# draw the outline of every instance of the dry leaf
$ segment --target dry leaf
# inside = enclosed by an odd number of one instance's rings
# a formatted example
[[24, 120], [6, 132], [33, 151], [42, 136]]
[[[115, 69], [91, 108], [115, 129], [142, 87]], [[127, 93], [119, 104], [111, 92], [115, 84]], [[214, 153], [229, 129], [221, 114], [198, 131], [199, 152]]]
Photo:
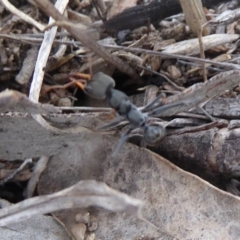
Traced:
[[[52, 158], [40, 181], [38, 190], [40, 194], [48, 194], [70, 186], [81, 180], [94, 179], [104, 181], [114, 188], [122, 191], [144, 201], [143, 212], [144, 217], [159, 228], [159, 230], [138, 219], [124, 215], [118, 215], [94, 209], [87, 209], [91, 216], [95, 216], [98, 220], [98, 228], [95, 232], [97, 239], [103, 239], [107, 240], [118, 239], [126, 240], [131, 239], [140, 239], [140, 237], [148, 239], [169, 239], [170, 236], [179, 239], [197, 239], [201, 240], [212, 239], [237, 239], [239, 231], [240, 211], [240, 202], [239, 198], [225, 192], [219, 190], [203, 180], [176, 167], [161, 157], [145, 149], [139, 148], [127, 143], [117, 158], [112, 158], [111, 155], [116, 145], [116, 139], [109, 137], [104, 137], [99, 135], [92, 138], [89, 136], [77, 143], [75, 147], [66, 149]], [[70, 231], [73, 224], [75, 224], [75, 217], [80, 210], [75, 209], [54, 213], [55, 217]]]
[[31, 198], [23, 201], [12, 206], [3, 208], [0, 212], [0, 226], [6, 226], [6, 225], [22, 221], [33, 217], [40, 214], [44, 214], [64, 209], [82, 208], [86, 208], [92, 206], [96, 206], [104, 208], [110, 211], [119, 212], [125, 212], [137, 216], [140, 212], [142, 204], [141, 201], [130, 197], [127, 195], [114, 190], [109, 187], [104, 183], [91, 180], [89, 181], [81, 181], [70, 187], [59, 192], [49, 195]]

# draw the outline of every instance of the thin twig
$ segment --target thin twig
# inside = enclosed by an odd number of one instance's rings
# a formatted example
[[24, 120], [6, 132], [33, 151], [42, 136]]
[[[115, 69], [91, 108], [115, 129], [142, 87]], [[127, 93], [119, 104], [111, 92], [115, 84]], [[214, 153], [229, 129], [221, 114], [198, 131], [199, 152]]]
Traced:
[[[204, 47], [203, 46], [202, 33], [203, 29], [202, 27], [199, 31], [198, 36], [199, 43], [200, 53], [200, 57], [203, 59], [205, 59]], [[202, 70], [204, 82], [208, 81], [207, 80], [206, 65], [206, 63], [204, 62], [202, 62]]]
[[138, 67], [145, 70], [157, 75], [162, 77], [177, 90], [179, 91], [183, 91], [185, 89], [183, 88], [178, 86], [166, 76], [165, 75], [151, 69], [138, 65]]
[[7, 9], [12, 13], [20, 18], [26, 22], [36, 27], [37, 28], [41, 31], [42, 31], [46, 28], [45, 27], [44, 25], [39, 23], [32, 18], [16, 8], [7, 0], [0, 0], [5, 7]]
[[25, 159], [23, 163], [12, 173], [4, 179], [0, 181], [0, 185], [2, 185], [15, 177], [16, 175], [17, 174], [22, 171], [27, 164], [32, 162], [32, 159]]
[[120, 46], [104, 44], [102, 45], [106, 48], [107, 48], [115, 50], [122, 50], [137, 53], [143, 53], [155, 56], [160, 56], [164, 58], [169, 58], [182, 59], [190, 61], [202, 63], [203, 62], [211, 64], [217, 66], [226, 68], [229, 70], [234, 70], [232, 69], [240, 70], [240, 66], [236, 64], [227, 63], [223, 63], [209, 60], [207, 59], [203, 59], [189, 56], [174, 54], [165, 53], [157, 51], [144, 49], [140, 48], [136, 48]]
[[132, 67], [131, 67], [126, 63], [117, 57], [112, 55], [109, 53], [90, 36], [88, 31], [86, 30], [80, 30], [73, 24], [70, 25], [70, 22], [47, 0], [33, 0], [34, 4], [35, 2], [39, 8], [44, 11], [47, 15], [52, 17], [57, 21], [64, 23], [68, 22], [69, 24], [68, 26], [67, 23], [64, 27], [67, 31], [71, 33], [73, 37], [82, 42], [82, 44], [90, 49], [97, 54], [103, 58], [109, 63], [114, 65], [121, 71], [127, 74], [137, 81], [141, 81], [138, 75]]
[[[57, 31], [57, 27], [53, 27], [51, 30], [45, 33], [43, 41], [41, 46], [39, 52], [36, 64], [32, 82], [30, 88], [29, 99], [35, 102], [38, 102], [41, 89], [44, 75], [44, 69], [47, 63], [48, 58], [51, 50], [53, 41], [55, 37], [55, 35]], [[52, 126], [40, 115], [33, 115], [33, 117], [40, 125], [49, 130], [57, 133], [62, 132], [61, 130]], [[56, 7], [63, 13], [68, 3], [68, 0], [58, 0], [56, 3]], [[48, 24], [50, 24], [54, 21], [51, 17]]]
[[39, 159], [34, 168], [34, 170], [32, 176], [29, 180], [27, 185], [26, 194], [26, 198], [28, 198], [32, 197], [35, 190], [37, 184], [42, 173], [45, 169], [50, 158], [51, 157], [46, 157], [44, 156]]

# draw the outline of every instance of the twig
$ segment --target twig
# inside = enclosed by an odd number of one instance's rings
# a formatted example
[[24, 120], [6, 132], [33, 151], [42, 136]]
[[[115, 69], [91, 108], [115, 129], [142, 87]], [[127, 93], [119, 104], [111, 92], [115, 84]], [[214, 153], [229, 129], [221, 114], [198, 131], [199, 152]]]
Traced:
[[102, 112], [111, 111], [111, 108], [97, 107], [56, 107], [57, 109], [64, 110], [78, 111], [85, 112]]
[[16, 176], [16, 174], [17, 174], [22, 171], [27, 164], [32, 162], [32, 159], [25, 159], [23, 163], [12, 173], [7, 177], [4, 179], [0, 181], [0, 185], [2, 185], [10, 180]]
[[240, 66], [236, 64], [226, 63], [222, 63], [205, 59], [198, 58], [189, 56], [174, 54], [165, 53], [157, 51], [144, 49], [140, 48], [133, 48], [113, 45], [103, 44], [104, 47], [107, 48], [115, 50], [121, 50], [138, 53], [143, 53], [155, 56], [160, 56], [166, 58], [171, 58], [182, 59], [190, 61], [202, 63], [203, 62], [211, 64], [216, 66], [223, 67], [226, 69], [232, 70], [233, 69], [240, 70]]
[[178, 86], [166, 76], [165, 75], [153, 70], [139, 65], [138, 67], [145, 70], [157, 75], [162, 77], [177, 90], [179, 91], [183, 91], [185, 89], [183, 88]]
[[[205, 59], [204, 47], [203, 47], [202, 32], [203, 31], [202, 27], [199, 31], [198, 35], [199, 45], [200, 51], [200, 55], [201, 59]], [[202, 70], [204, 82], [208, 81], [207, 80], [206, 65], [206, 63], [204, 62], [202, 62]]]
[[12, 13], [15, 15], [16, 15], [23, 20], [28, 23], [34, 26], [40, 30], [41, 31], [42, 31], [46, 28], [45, 27], [44, 25], [39, 23], [21, 11], [16, 8], [7, 0], [0, 0], [5, 7]]
[[[127, 74], [133, 78], [134, 79], [139, 81], [140, 79], [134, 69], [133, 69], [126, 63], [117, 57], [112, 55], [106, 51], [103, 47], [93, 40], [88, 31], [84, 31], [84, 30], [81, 31], [72, 24], [73, 25], [65, 25], [64, 27], [68, 32], [72, 34], [73, 37], [82, 42], [82, 44], [103, 58], [109, 63], [114, 65], [121, 71]], [[56, 21], [59, 21], [63, 23], [65, 22], [69, 22], [49, 1], [45, 0], [33, 0], [34, 3], [49, 16], [53, 17]]]
[[[33, 78], [30, 89], [29, 98], [31, 100], [35, 102], [38, 102], [39, 97], [42, 85], [44, 74], [44, 69], [47, 63], [48, 58], [51, 50], [53, 41], [55, 37], [55, 35], [57, 31], [57, 27], [53, 27], [51, 30], [45, 33], [43, 41], [41, 46], [39, 52], [36, 64]], [[40, 115], [33, 115], [33, 117], [40, 125], [49, 130], [58, 133], [62, 132], [61, 129], [56, 128], [52, 126]], [[64, 11], [68, 3], [68, 0], [58, 0], [56, 3], [56, 7], [62, 12]], [[49, 22], [50, 24], [54, 21], [52, 20], [54, 19], [50, 18]]]
[[44, 156], [40, 158], [36, 164], [31, 178], [29, 179], [26, 191], [26, 198], [28, 198], [32, 197], [35, 190], [37, 184], [42, 173], [45, 169], [50, 158], [51, 157], [46, 157]]

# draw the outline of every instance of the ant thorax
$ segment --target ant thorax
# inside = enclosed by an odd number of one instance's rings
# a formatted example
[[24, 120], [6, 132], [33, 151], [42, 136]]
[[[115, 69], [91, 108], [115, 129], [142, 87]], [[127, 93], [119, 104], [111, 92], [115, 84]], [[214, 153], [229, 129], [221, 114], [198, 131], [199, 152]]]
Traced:
[[129, 121], [131, 125], [139, 127], [143, 127], [144, 126], [146, 121], [148, 117], [149, 116], [145, 113], [143, 113], [133, 104], [131, 104], [131, 107], [126, 115], [127, 120]]

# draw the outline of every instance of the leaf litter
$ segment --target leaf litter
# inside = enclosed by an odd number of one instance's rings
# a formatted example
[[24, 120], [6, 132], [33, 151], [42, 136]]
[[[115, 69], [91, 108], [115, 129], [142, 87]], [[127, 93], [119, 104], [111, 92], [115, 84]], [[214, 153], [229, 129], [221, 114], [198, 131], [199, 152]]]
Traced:
[[[26, 120], [24, 129], [19, 125], [19, 129], [10, 127], [10, 136], [15, 132], [20, 138], [12, 139], [12, 143], [18, 139], [22, 140], [17, 147], [12, 148], [8, 147], [5, 153], [6, 158], [29, 157], [57, 154], [51, 160], [49, 165], [43, 175], [38, 188], [40, 194], [49, 194], [74, 185], [79, 181], [92, 179], [105, 182], [113, 188], [145, 201], [145, 206], [143, 210], [144, 221], [125, 215], [117, 215], [94, 208], [89, 208], [87, 213], [85, 209], [79, 209], [80, 215], [84, 216], [90, 214], [91, 221], [76, 221], [76, 209], [54, 213], [55, 217], [65, 226], [67, 230], [75, 239], [79, 240], [84, 237], [77, 234], [78, 228], [86, 226], [89, 232], [94, 232], [98, 238], [109, 239], [138, 239], [159, 238], [166, 239], [173, 238], [186, 239], [190, 238], [199, 239], [215, 238], [220, 239], [237, 239], [239, 230], [238, 198], [216, 188], [199, 178], [181, 170], [159, 156], [145, 149], [141, 149], [130, 144], [126, 144], [121, 155], [116, 158], [111, 158], [111, 153], [116, 145], [116, 138], [104, 136], [98, 133], [94, 134], [85, 126], [91, 124], [82, 119], [84, 127], [69, 128], [67, 119], [59, 120], [58, 125], [67, 129], [58, 136], [52, 133], [50, 129], [43, 129], [39, 126], [29, 124], [29, 128], [25, 127], [34, 119], [30, 117], [10, 113], [8, 117], [18, 116], [13, 121], [22, 123]], [[182, 94], [167, 98], [167, 104], [179, 98], [185, 100], [188, 105], [184, 111], [201, 103], [223, 92], [226, 86], [231, 89], [237, 85], [237, 80], [226, 84], [219, 83], [221, 92], [211, 79], [210, 84], [206, 83], [186, 90]], [[31, 113], [42, 113], [42, 107], [35, 105], [31, 108], [24, 103], [21, 111]], [[232, 71], [233, 75], [226, 73], [220, 74], [213, 79], [227, 80], [236, 74], [236, 80], [239, 73]], [[11, 124], [4, 123], [8, 116], [3, 115], [3, 128], [2, 137]], [[15, 107], [19, 110], [22, 105], [17, 102]], [[193, 51], [198, 51], [198, 45], [194, 44]], [[35, 149], [27, 150], [31, 144], [35, 146]], [[21, 136], [22, 131], [28, 132], [25, 137]], [[221, 43], [211, 43], [213, 48]], [[175, 113], [183, 111], [182, 109], [175, 109]], [[2, 140], [3, 145], [10, 144]], [[203, 96], [198, 91], [204, 91]], [[51, 149], [44, 152], [47, 147]], [[81, 137], [76, 137], [79, 132]], [[232, 35], [235, 39], [238, 35]], [[18, 205], [15, 206], [19, 210]]]
[[169, 239], [169, 236], [181, 239], [236, 239], [239, 229], [238, 223], [240, 216], [239, 211], [240, 203], [239, 198], [216, 188], [202, 179], [184, 171], [175, 166], [168, 161], [154, 153], [148, 150], [140, 148], [130, 144], [124, 147], [119, 156], [112, 158], [111, 153], [114, 149], [117, 140], [109, 136], [103, 137], [99, 134], [93, 138], [87, 137], [72, 148], [68, 148], [57, 155], [51, 158], [48, 167], [41, 177], [38, 188], [39, 194], [50, 194], [70, 186], [81, 180], [95, 179], [99, 181], [103, 181], [113, 188], [129, 194], [133, 197], [140, 199], [144, 201], [143, 210], [143, 217], [148, 221], [155, 225], [158, 229], [136, 218], [125, 215], [114, 214], [94, 208], [85, 210], [81, 209], [75, 209], [54, 213], [54, 215], [68, 230], [71, 234], [71, 227], [75, 222], [75, 217], [78, 212], [82, 214], [88, 212], [97, 218], [98, 222], [98, 227], [95, 233], [97, 238], [112, 239], [137, 239], [144, 235], [148, 239], [156, 238]]

